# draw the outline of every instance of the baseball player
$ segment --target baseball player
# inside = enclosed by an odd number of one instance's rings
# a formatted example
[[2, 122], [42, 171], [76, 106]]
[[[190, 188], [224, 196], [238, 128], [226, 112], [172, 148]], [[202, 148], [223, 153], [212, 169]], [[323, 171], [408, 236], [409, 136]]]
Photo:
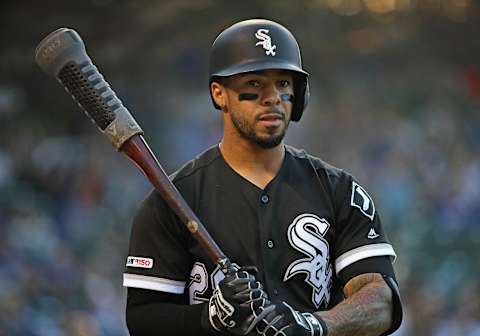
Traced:
[[309, 93], [308, 74], [302, 67], [299, 47], [291, 32], [276, 22], [260, 19], [238, 22], [222, 32], [212, 44], [210, 62], [210, 91], [213, 105], [223, 113], [224, 131], [221, 141], [186, 164], [170, 177], [173, 182], [214, 239], [234, 263], [236, 272], [225, 277], [155, 190], [149, 194], [134, 218], [123, 286], [129, 287], [126, 313], [128, 330], [133, 335], [280, 335], [286, 336], [389, 335], [399, 327], [402, 317], [402, 309], [392, 264], [395, 254], [383, 228], [372, 198], [352, 176], [303, 151], [284, 144], [283, 139], [290, 121], [299, 121], [308, 102]]

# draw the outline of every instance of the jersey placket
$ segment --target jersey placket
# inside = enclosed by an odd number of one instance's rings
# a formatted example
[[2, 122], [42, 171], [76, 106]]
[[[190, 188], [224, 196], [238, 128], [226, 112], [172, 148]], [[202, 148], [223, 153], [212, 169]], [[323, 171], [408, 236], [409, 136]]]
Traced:
[[278, 203], [279, 195], [281, 182], [285, 177], [287, 166], [286, 162], [289, 156], [286, 156], [282, 166], [276, 177], [269, 183], [261, 193], [258, 202], [258, 211], [260, 254], [264, 276], [263, 283], [267, 292], [270, 296], [271, 300], [275, 301], [280, 297], [282, 284], [281, 279], [277, 279], [275, 269], [279, 267], [278, 260], [279, 254], [277, 250], [281, 239], [279, 235], [281, 231], [278, 215], [279, 210]]
[[269, 263], [272, 259], [272, 250], [275, 249], [275, 241], [271, 235], [271, 230], [269, 230], [269, 213], [272, 206], [272, 196], [268, 193], [269, 188], [265, 188], [261, 193], [258, 202], [258, 217], [259, 239], [260, 246], [259, 251], [259, 255], [261, 258], [262, 268], [264, 275], [263, 283], [267, 292], [271, 296], [278, 295], [278, 290], [270, 277], [267, 276], [267, 271]]

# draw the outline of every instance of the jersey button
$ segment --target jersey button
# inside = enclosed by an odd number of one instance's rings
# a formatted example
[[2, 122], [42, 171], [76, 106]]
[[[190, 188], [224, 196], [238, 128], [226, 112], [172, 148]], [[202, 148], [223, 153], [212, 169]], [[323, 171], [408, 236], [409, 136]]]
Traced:
[[274, 247], [274, 243], [273, 240], [268, 240], [267, 245], [269, 249], [270, 247], [270, 249]]
[[262, 203], [267, 204], [269, 201], [269, 196], [267, 195], [262, 195], [261, 197], [261, 201]]
[[278, 289], [275, 288], [273, 291], [273, 294], [277, 296], [279, 295], [279, 293]]

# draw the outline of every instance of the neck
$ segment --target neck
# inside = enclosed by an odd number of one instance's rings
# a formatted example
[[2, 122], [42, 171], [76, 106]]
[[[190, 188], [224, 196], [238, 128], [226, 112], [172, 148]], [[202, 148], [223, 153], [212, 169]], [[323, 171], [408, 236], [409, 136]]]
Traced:
[[274, 178], [280, 169], [285, 155], [285, 149], [283, 143], [275, 147], [267, 149], [261, 147], [254, 143], [245, 139], [241, 141], [229, 141], [229, 137], [224, 137], [219, 146], [223, 157], [232, 169], [245, 178], [262, 189]]

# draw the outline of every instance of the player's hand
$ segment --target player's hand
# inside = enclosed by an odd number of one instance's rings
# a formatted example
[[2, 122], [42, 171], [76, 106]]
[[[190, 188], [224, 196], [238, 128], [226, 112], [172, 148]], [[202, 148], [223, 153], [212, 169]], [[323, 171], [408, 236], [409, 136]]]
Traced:
[[265, 318], [269, 311], [265, 311], [264, 307], [271, 304], [266, 293], [263, 289], [263, 286], [257, 281], [252, 273], [256, 273], [254, 267], [244, 267], [233, 273], [228, 275], [222, 280], [214, 291], [212, 296], [203, 314], [202, 323], [207, 329], [212, 328], [225, 334], [244, 335], [249, 333], [255, 326], [260, 321]]
[[324, 331], [322, 325], [319, 321], [319, 318], [310, 313], [302, 313], [295, 310], [285, 302], [282, 302], [265, 307], [265, 311], [269, 311], [266, 317], [256, 324], [254, 335], [267, 336], [326, 336], [326, 331]]

